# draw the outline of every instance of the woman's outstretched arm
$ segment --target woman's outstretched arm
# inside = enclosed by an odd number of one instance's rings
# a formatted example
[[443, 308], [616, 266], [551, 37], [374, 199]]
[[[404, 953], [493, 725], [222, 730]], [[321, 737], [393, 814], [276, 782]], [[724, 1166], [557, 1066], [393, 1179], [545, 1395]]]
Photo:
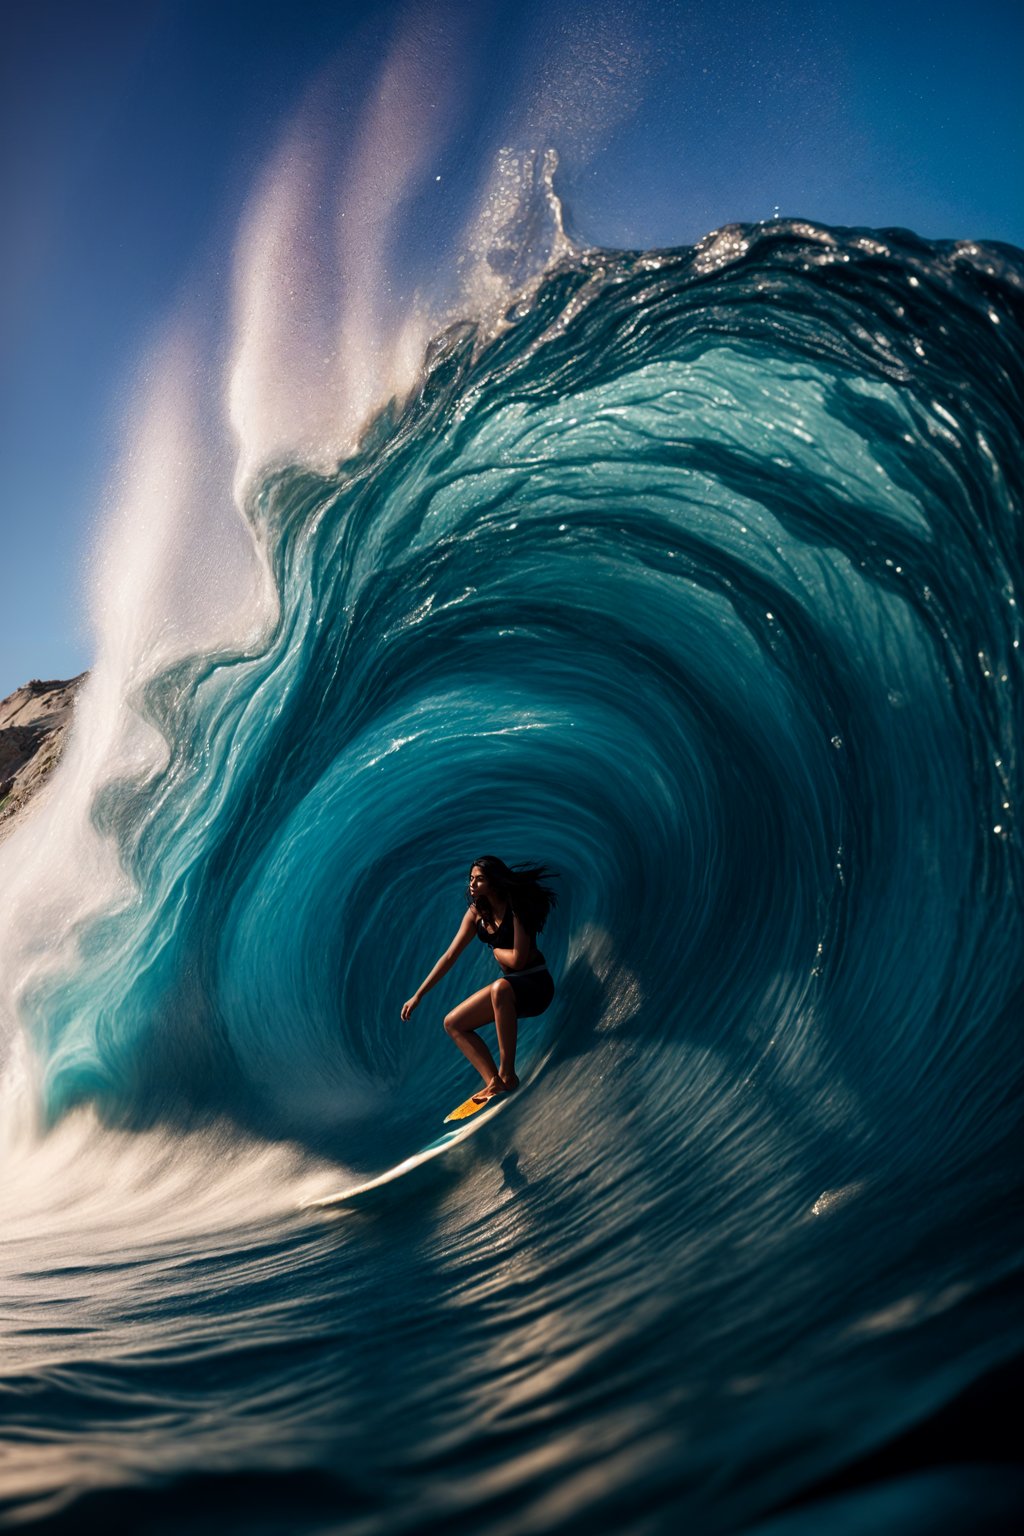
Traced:
[[433, 988], [440, 979], [449, 971], [461, 952], [468, 946], [474, 936], [477, 916], [475, 909], [471, 907], [466, 911], [456, 934], [448, 948], [410, 999], [402, 1007], [401, 1018], [406, 1021], [419, 1004], [424, 994]]

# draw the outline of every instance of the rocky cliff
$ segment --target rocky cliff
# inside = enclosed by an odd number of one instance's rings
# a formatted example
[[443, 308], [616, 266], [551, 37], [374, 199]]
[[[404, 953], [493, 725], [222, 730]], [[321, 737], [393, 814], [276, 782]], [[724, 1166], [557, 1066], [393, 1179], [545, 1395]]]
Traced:
[[60, 756], [72, 717], [75, 697], [85, 677], [84, 673], [68, 681], [31, 681], [0, 702], [0, 840], [9, 831], [12, 819], [47, 779]]

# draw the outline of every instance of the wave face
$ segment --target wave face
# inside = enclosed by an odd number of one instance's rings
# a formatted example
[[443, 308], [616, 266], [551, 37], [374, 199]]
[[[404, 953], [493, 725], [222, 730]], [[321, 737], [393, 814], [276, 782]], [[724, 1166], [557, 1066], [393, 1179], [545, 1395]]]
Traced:
[[[198, 1467], [250, 1471], [272, 1442], [293, 1531], [324, 1520], [395, 1531], [468, 1514], [475, 1529], [655, 1530], [679, 1514], [705, 1530], [736, 1529], [795, 1499], [1019, 1351], [1020, 1227], [1005, 1216], [1014, 1191], [1024, 979], [1020, 834], [1022, 257], [1014, 250], [782, 222], [723, 230], [690, 250], [567, 256], [491, 337], [457, 324], [436, 340], [410, 400], [387, 408], [334, 473], [282, 464], [256, 481], [247, 506], [280, 602], [259, 644], [182, 659], [149, 681], [137, 708], [170, 744], [160, 771], [108, 784], [92, 809], [134, 893], [82, 929], [76, 963], [35, 982], [21, 1003], [54, 1139], [90, 1105], [111, 1138], [142, 1134], [185, 1149], [205, 1133], [280, 1141], [353, 1169], [380, 1169], [424, 1144], [469, 1083], [440, 1022], [447, 1007], [491, 977], [488, 955], [471, 953], [404, 1024], [398, 1011], [456, 930], [472, 858], [540, 859], [560, 871], [562, 899], [543, 940], [559, 989], [550, 1013], [523, 1026], [519, 1068], [531, 1086], [427, 1193], [329, 1229], [286, 1214], [260, 1218], [264, 1277], [249, 1268], [253, 1238], [195, 1241], [195, 1264], [212, 1266], [200, 1299], [167, 1275], [159, 1242], [138, 1235], [138, 1276], [151, 1354], [107, 1367], [103, 1394], [147, 1390], [147, 1408], [114, 1435], [69, 1362], [62, 1379], [81, 1438], [105, 1434], [112, 1481], [139, 1481], [139, 1438], [159, 1437], [161, 1477]], [[221, 1362], [195, 1394], [205, 1412], [172, 1433], [154, 1427], [185, 1390], [156, 1343], [182, 1334], [189, 1304], [200, 1358]]]

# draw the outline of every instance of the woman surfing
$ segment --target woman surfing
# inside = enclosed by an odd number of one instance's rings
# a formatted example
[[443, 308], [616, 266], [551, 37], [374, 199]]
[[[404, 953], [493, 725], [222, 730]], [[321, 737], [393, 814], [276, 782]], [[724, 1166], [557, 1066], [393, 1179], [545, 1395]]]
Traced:
[[[451, 944], [400, 1012], [406, 1021], [425, 995], [450, 969], [475, 936], [492, 948], [503, 976], [458, 1004], [443, 1020], [446, 1031], [480, 1073], [485, 1087], [473, 1097], [478, 1104], [519, 1087], [515, 1067], [518, 1019], [543, 1014], [554, 996], [554, 983], [535, 941], [557, 899], [556, 893], [540, 881], [551, 878], [551, 872], [540, 866], [509, 866], [494, 856], [485, 856], [472, 863], [468, 888], [468, 909]], [[496, 1024], [499, 1053], [498, 1065], [476, 1030], [492, 1021]]]

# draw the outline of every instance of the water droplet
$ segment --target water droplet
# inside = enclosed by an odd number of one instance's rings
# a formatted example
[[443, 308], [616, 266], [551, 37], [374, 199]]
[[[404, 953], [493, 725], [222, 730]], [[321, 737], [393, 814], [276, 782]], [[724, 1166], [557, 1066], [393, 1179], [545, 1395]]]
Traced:
[[843, 748], [843, 739], [838, 735], [833, 735], [831, 738], [831, 745], [838, 750]]

